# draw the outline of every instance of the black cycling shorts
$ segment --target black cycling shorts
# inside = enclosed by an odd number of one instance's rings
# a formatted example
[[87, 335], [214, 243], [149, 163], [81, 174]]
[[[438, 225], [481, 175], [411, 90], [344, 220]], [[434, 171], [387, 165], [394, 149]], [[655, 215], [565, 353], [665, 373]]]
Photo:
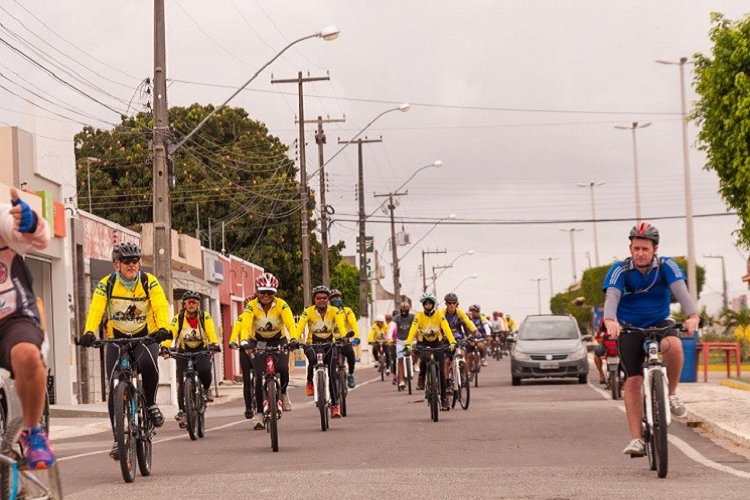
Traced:
[[12, 315], [0, 321], [0, 367], [5, 368], [12, 373], [10, 355], [11, 349], [16, 345], [20, 343], [31, 343], [41, 350], [45, 337], [44, 333], [33, 320], [25, 316], [17, 315]]
[[[643, 344], [646, 338], [646, 334], [639, 332], [631, 332], [622, 334], [618, 338], [618, 343], [620, 354], [621, 364], [624, 368], [626, 376], [642, 375], [643, 371], [643, 365], [646, 355]], [[678, 332], [675, 328], [665, 333], [664, 337], [678, 337]], [[654, 325], [657, 328], [666, 326], [672, 321], [666, 320]]]

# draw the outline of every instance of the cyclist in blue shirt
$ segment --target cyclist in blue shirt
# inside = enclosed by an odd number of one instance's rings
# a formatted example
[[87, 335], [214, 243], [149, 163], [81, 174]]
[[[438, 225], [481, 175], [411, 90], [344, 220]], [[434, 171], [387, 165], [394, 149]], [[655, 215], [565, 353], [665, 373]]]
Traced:
[[[642, 419], [643, 405], [641, 393], [645, 335], [630, 333], [620, 336], [622, 324], [642, 328], [667, 326], [670, 313], [670, 295], [674, 294], [686, 316], [684, 325], [690, 335], [698, 328], [699, 322], [698, 310], [688, 291], [684, 274], [678, 264], [671, 258], [658, 256], [659, 231], [648, 223], [640, 223], [631, 229], [629, 236], [631, 257], [612, 265], [603, 283], [603, 290], [606, 294], [604, 309], [604, 323], [611, 338], [618, 339], [621, 361], [626, 373], [625, 390], [625, 406], [632, 440], [622, 452], [634, 456], [641, 456], [645, 453], [642, 437]], [[672, 330], [661, 340], [660, 347], [667, 370], [670, 409], [675, 418], [684, 418], [688, 413], [676, 393], [684, 359], [681, 342], [676, 331]]]

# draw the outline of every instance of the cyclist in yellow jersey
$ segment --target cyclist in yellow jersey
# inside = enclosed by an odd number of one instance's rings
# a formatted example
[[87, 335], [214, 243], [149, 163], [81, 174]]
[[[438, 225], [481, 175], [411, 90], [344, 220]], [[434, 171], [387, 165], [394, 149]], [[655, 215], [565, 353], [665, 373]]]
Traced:
[[[315, 305], [306, 308], [300, 318], [297, 328], [300, 335], [307, 329], [306, 341], [308, 345], [313, 342], [328, 342], [332, 343], [334, 339], [345, 337], [354, 338], [354, 331], [347, 331], [344, 312], [335, 307], [329, 305], [330, 290], [324, 286], [316, 286], [312, 291]], [[306, 349], [305, 353], [308, 359], [306, 393], [309, 397], [314, 395], [313, 376], [313, 368], [317, 361], [314, 349]], [[331, 397], [332, 401], [336, 401], [336, 395], [334, 377], [329, 377]], [[340, 418], [339, 408], [336, 404], [331, 409], [331, 418]], [[332, 350], [326, 352], [324, 359], [325, 364], [330, 366]]]
[[[170, 330], [174, 340], [168, 340], [162, 343], [160, 350], [161, 355], [166, 359], [170, 357], [169, 349], [175, 344], [179, 352], [194, 352], [208, 349], [212, 354], [222, 352], [217, 339], [214, 322], [209, 312], [200, 309], [202, 298], [200, 294], [192, 290], [186, 290], [181, 297], [182, 309], [173, 319], [170, 325]], [[183, 377], [189, 361], [183, 358], [176, 358], [177, 399], [179, 412], [174, 416], [181, 428], [187, 428], [187, 417], [184, 412], [184, 396]], [[212, 379], [212, 363], [210, 357], [205, 355], [194, 359], [194, 366], [198, 374], [199, 379], [205, 390], [207, 402], [213, 402], [210, 390]]]
[[343, 354], [347, 361], [348, 367], [348, 375], [347, 384], [349, 388], [354, 388], [356, 385], [354, 374], [356, 357], [353, 346], [360, 345], [360, 338], [357, 323], [357, 319], [351, 308], [343, 305], [341, 292], [336, 289], [332, 289], [329, 299], [330, 303], [335, 307], [344, 312], [345, 316], [345, 321], [348, 331], [354, 332], [354, 337], [351, 339], [351, 343], [347, 343], [342, 350]]
[[[446, 305], [445, 309], [441, 310], [449, 325], [454, 337], [457, 341], [470, 336], [476, 332], [476, 327], [474, 324], [462, 309], [458, 307], [459, 303], [457, 295], [452, 292], [445, 295], [444, 300]], [[446, 358], [444, 368], [447, 378], [450, 371], [450, 364], [453, 359], [455, 352], [449, 352]], [[452, 380], [449, 380], [447, 390], [452, 392]], [[475, 347], [470, 346], [465, 346], [468, 353]], [[462, 349], [458, 351], [465, 355]]]
[[[410, 352], [412, 342], [417, 338], [417, 347], [439, 347], [443, 345], [443, 338], [447, 339], [449, 343], [449, 350], [453, 351], [456, 346], [456, 341], [442, 312], [436, 309], [437, 301], [433, 294], [425, 294], [419, 299], [425, 310], [415, 315], [406, 343], [406, 349]], [[446, 380], [444, 370], [439, 370], [440, 374], [442, 411], [446, 411], [450, 409], [446, 395]], [[426, 363], [424, 357], [420, 361], [420, 369], [417, 387], [418, 391], [424, 389], [424, 385], [426, 370]], [[433, 355], [439, 366], [444, 366], [445, 356], [444, 352], [437, 352]]]
[[385, 355], [386, 371], [386, 375], [390, 375], [390, 370], [392, 363], [390, 353], [389, 343], [393, 343], [388, 337], [389, 323], [384, 315], [378, 314], [375, 321], [372, 326], [368, 335], [368, 344], [371, 346], [376, 369], [378, 368], [381, 355]]
[[[98, 283], [91, 300], [84, 333], [79, 340], [79, 344], [89, 348], [95, 340], [95, 333], [106, 314], [105, 335], [109, 338], [125, 338], [152, 335], [157, 343], [173, 338], [169, 329], [170, 317], [170, 307], [164, 291], [154, 275], [141, 271], [141, 248], [133, 243], [121, 243], [113, 253], [118, 259], [116, 272], [106, 276]], [[157, 361], [159, 349], [157, 344], [136, 346], [134, 352], [141, 377], [149, 415], [156, 427], [161, 427], [165, 421], [156, 403], [156, 396], [159, 380], [159, 373]], [[106, 345], [106, 370], [109, 376], [110, 392], [112, 388], [114, 370], [118, 355], [118, 346]], [[116, 441], [109, 456], [119, 461], [119, 451]], [[111, 422], [113, 426], [114, 403], [110, 397], [108, 403]]]
[[[270, 273], [264, 273], [256, 279], [255, 284], [258, 298], [250, 300], [241, 316], [240, 345], [249, 355], [261, 343], [270, 346], [287, 345], [287, 339], [283, 329], [287, 331], [292, 342], [296, 342], [299, 337], [294, 321], [292, 311], [286, 302], [276, 296], [279, 285], [277, 278]], [[263, 419], [263, 377], [264, 361], [263, 357], [253, 357], [252, 361], [255, 371], [255, 392], [257, 413], [253, 418], [252, 423], [255, 430], [260, 430], [264, 428]], [[291, 411], [292, 407], [287, 391], [289, 381], [288, 354], [280, 352], [277, 356], [276, 369], [280, 373], [281, 389], [281, 399], [283, 411]]]

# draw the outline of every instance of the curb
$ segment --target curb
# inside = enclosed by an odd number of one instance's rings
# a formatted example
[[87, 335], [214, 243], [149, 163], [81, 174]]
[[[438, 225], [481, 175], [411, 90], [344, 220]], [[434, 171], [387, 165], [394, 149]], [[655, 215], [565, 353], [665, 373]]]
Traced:
[[705, 418], [698, 413], [688, 410], [687, 419], [681, 422], [687, 426], [690, 427], [689, 423], [698, 423], [705, 429], [711, 432], [716, 436], [730, 441], [745, 448], [750, 448], [750, 438], [722, 424], [714, 422]]
[[750, 384], [737, 380], [730, 379], [726, 379], [721, 381], [721, 385], [735, 389], [741, 390], [750, 391]]

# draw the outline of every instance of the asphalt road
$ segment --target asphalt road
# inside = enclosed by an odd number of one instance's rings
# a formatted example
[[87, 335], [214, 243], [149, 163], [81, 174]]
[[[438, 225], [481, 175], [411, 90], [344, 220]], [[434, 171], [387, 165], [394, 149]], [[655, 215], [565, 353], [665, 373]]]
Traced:
[[482, 370], [479, 389], [473, 389], [470, 409], [441, 412], [439, 423], [431, 422], [427, 405], [416, 396], [397, 392], [390, 382], [381, 382], [371, 367], [358, 367], [359, 386], [349, 394], [349, 417], [332, 421], [329, 431], [321, 432], [315, 410], [300, 388], [290, 389], [294, 409], [280, 421], [280, 452], [272, 453], [267, 432], [252, 430], [242, 414], [240, 401], [212, 407], [207, 413], [207, 437], [192, 443], [171, 419], [156, 437], [152, 475], [126, 485], [121, 479], [119, 465], [107, 457], [112, 441], [109, 432], [55, 442], [67, 499], [123, 498], [244, 499], [266, 494], [285, 499], [329, 499], [333, 496], [350, 499], [409, 498], [608, 499], [660, 498], [689, 499], [699, 498], [746, 499], [750, 478], [750, 462], [675, 421], [670, 428], [670, 471], [665, 480], [648, 470], [646, 459], [630, 459], [620, 452], [629, 440], [622, 403], [605, 399], [600, 391], [571, 379], [563, 381], [524, 382], [520, 387], [511, 387], [507, 357]]

